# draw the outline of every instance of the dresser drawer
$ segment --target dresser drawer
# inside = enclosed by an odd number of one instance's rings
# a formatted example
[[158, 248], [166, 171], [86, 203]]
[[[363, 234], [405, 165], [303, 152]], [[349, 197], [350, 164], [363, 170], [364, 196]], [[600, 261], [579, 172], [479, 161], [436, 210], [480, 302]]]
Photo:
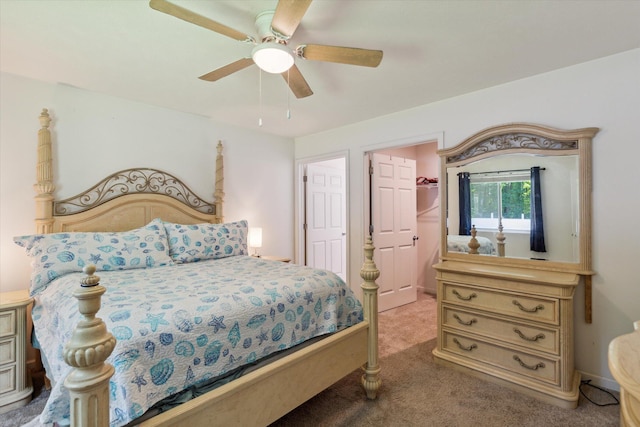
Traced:
[[551, 358], [542, 357], [515, 350], [485, 341], [479, 338], [460, 335], [443, 330], [443, 350], [452, 353], [492, 366], [501, 370], [540, 381], [552, 385], [559, 385], [560, 378], [558, 360]]
[[443, 286], [442, 301], [467, 307], [481, 309], [495, 313], [508, 315], [523, 319], [539, 321], [555, 325], [559, 325], [559, 299], [535, 297], [481, 288], [469, 287], [454, 283], [444, 282]]
[[0, 312], [0, 338], [8, 336], [16, 335], [16, 310], [14, 309], [12, 310], [8, 310]]
[[0, 396], [4, 395], [3, 394], [12, 392], [16, 390], [16, 368], [15, 363], [14, 365], [0, 366]]
[[560, 355], [559, 338], [559, 331], [554, 328], [547, 328], [523, 324], [475, 312], [462, 310], [456, 307], [444, 305], [442, 316], [442, 325], [445, 327], [500, 340], [515, 344], [523, 347], [551, 353], [555, 355]]
[[8, 363], [12, 363], [16, 361], [16, 342], [15, 337], [8, 339], [0, 340], [0, 366]]

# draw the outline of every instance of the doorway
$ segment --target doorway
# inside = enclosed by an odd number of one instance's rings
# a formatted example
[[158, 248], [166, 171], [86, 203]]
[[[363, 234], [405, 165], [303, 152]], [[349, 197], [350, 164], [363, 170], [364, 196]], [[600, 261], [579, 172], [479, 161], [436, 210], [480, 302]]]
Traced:
[[298, 263], [317, 268], [329, 270], [335, 273], [346, 282], [347, 278], [347, 246], [348, 234], [347, 215], [346, 156], [340, 154], [336, 157], [321, 159], [310, 159], [300, 163], [298, 169], [299, 177], [296, 181], [299, 185], [299, 200], [298, 204], [300, 213], [298, 247]]
[[[374, 174], [370, 182], [371, 186], [365, 185], [365, 199], [369, 200], [369, 217], [365, 220], [366, 226], [373, 224], [372, 234], [376, 248], [375, 261], [381, 272], [377, 282], [380, 287], [379, 309], [385, 311], [415, 301], [419, 291], [436, 295], [435, 271], [432, 267], [439, 259], [440, 218], [438, 181], [440, 165], [440, 160], [437, 154], [438, 140], [431, 140], [410, 145], [374, 150], [365, 153], [366, 169]], [[369, 168], [369, 159], [384, 159], [383, 164], [377, 163], [378, 167]], [[410, 182], [400, 185], [400, 181], [410, 176]], [[388, 175], [382, 179], [374, 175], [379, 173]], [[420, 179], [421, 184], [417, 185], [416, 178]], [[393, 196], [394, 191], [400, 194]]]

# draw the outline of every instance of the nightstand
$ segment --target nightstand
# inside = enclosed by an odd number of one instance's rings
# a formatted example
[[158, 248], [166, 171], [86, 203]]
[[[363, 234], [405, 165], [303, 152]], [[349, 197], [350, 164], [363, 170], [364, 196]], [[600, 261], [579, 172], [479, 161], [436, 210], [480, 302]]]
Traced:
[[291, 260], [290, 258], [274, 256], [261, 256], [261, 258], [269, 260], [272, 260], [287, 263], [291, 262]]
[[31, 382], [26, 370], [27, 316], [27, 307], [32, 301], [27, 290], [8, 292], [0, 293], [0, 414], [25, 405], [31, 400], [32, 390]]

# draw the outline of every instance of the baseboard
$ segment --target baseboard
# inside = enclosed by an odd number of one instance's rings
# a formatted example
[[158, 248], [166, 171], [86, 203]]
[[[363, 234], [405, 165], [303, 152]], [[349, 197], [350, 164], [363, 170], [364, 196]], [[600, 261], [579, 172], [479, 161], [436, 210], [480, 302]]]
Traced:
[[591, 384], [611, 390], [620, 392], [620, 386], [615, 380], [580, 371], [582, 377], [582, 381], [589, 381], [590, 379]]
[[436, 292], [436, 288], [431, 289], [424, 286], [417, 286], [417, 292], [420, 293], [424, 293], [428, 294], [433, 295], [435, 296], [437, 291]]

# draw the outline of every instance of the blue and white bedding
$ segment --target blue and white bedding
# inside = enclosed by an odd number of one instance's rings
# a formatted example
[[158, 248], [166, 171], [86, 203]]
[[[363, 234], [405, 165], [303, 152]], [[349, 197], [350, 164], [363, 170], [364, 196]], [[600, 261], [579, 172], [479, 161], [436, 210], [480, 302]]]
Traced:
[[[363, 320], [362, 306], [352, 292], [339, 277], [330, 272], [242, 255], [149, 268], [97, 272], [106, 289], [98, 316], [106, 322], [108, 330], [117, 338], [117, 345], [107, 361], [115, 367], [115, 373], [110, 382], [110, 418], [112, 427], [124, 425], [140, 416], [157, 402], [186, 388], [199, 384], [314, 337], [336, 332]], [[33, 317], [36, 335], [45, 359], [47, 372], [54, 383], [49, 400], [40, 419], [41, 423], [63, 422], [69, 418], [69, 395], [62, 382], [71, 369], [63, 362], [62, 351], [80, 317], [72, 292], [78, 288], [82, 273], [69, 272], [53, 280], [35, 294]]]

